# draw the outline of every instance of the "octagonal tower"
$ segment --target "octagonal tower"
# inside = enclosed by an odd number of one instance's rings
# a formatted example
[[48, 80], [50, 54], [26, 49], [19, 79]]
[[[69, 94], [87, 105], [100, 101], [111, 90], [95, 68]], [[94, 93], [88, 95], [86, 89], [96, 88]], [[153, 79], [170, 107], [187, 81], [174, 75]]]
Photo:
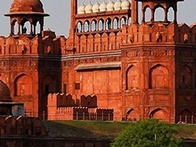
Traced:
[[0, 59], [2, 64], [0, 64], [0, 77], [10, 88], [10, 94], [12, 98], [13, 102], [24, 102], [25, 112], [27, 116], [34, 117], [46, 118], [47, 108], [47, 97], [48, 93], [52, 92], [56, 92], [57, 87], [57, 83], [60, 83], [61, 74], [60, 65], [61, 60], [60, 59], [61, 50], [60, 46], [60, 40], [65, 38], [57, 37], [53, 31], [49, 30], [43, 30], [44, 24], [44, 17], [50, 15], [44, 13], [44, 9], [42, 4], [40, 0], [13, 0], [9, 13], [4, 15], [10, 17], [10, 35], [7, 37], [0, 37]]

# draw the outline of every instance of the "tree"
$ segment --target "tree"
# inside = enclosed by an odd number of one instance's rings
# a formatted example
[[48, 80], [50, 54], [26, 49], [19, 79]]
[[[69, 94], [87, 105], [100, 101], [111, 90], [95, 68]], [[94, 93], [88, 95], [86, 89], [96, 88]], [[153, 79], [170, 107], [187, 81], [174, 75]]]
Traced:
[[181, 147], [182, 145], [182, 143], [180, 139], [176, 137], [176, 134], [177, 132], [172, 125], [167, 123], [161, 122], [157, 120], [153, 119], [148, 119], [150, 120], [143, 120], [136, 122], [138, 123], [133, 123], [123, 132], [115, 139], [111, 146], [114, 147]]

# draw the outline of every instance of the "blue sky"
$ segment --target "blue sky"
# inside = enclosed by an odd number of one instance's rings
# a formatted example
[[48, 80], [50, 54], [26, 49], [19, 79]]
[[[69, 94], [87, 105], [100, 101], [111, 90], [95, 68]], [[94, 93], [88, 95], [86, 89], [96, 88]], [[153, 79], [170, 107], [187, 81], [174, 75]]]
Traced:
[[[49, 28], [53, 31], [55, 31], [57, 35], [61, 35], [68, 36], [69, 27], [70, 21], [70, 4], [71, 0], [42, 0], [44, 7], [45, 12], [50, 14], [50, 17], [45, 18], [45, 24], [44, 28], [46, 29]], [[182, 23], [184, 22], [190, 25], [191, 24], [195, 22], [196, 22], [196, 0], [184, 0], [184, 2], [179, 2], [178, 5], [178, 23]], [[9, 18], [4, 16], [4, 14], [9, 12], [10, 7], [13, 0], [1, 0], [0, 5], [0, 35], [3, 36], [8, 36], [8, 35], [10, 31], [9, 22]], [[79, 2], [78, 1], [79, 4], [83, 2], [86, 3], [90, 1], [93, 3], [97, 0], [78, 0]], [[104, 0], [98, 0], [100, 3]], [[106, 0], [107, 3], [108, 0]]]

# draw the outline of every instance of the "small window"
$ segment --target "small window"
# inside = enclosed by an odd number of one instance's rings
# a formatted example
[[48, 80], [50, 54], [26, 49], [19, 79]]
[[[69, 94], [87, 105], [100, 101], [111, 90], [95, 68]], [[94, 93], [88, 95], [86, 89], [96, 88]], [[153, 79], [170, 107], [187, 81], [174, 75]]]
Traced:
[[80, 83], [75, 83], [75, 90], [79, 90], [80, 88]]

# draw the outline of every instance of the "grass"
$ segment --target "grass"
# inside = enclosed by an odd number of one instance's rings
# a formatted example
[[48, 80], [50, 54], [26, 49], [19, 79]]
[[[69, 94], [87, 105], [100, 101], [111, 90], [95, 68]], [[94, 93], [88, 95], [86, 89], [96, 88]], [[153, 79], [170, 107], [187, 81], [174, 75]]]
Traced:
[[109, 122], [91, 121], [44, 121], [44, 124], [46, 128], [49, 132], [49, 135], [54, 136], [72, 137], [85, 138], [113, 138], [115, 137], [125, 129], [130, 123], [126, 122]]
[[[50, 136], [72, 137], [81, 138], [99, 138], [112, 139], [119, 135], [123, 130], [127, 127], [133, 123], [127, 122], [111, 122], [91, 121], [44, 121], [44, 124]], [[176, 128], [176, 129], [178, 133], [177, 135], [182, 138], [187, 139], [196, 139], [196, 125], [177, 124], [173, 126]]]
[[174, 125], [174, 126], [176, 129], [178, 133], [178, 136], [185, 139], [196, 139], [196, 125], [192, 124], [182, 124], [178, 125]]

